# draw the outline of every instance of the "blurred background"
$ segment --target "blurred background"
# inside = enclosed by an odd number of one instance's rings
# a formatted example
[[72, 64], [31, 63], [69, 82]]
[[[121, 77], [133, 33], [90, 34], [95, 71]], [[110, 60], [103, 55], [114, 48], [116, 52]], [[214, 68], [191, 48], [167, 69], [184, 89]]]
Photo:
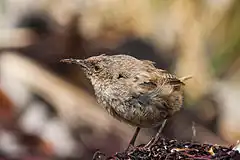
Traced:
[[[240, 0], [167, 0], [130, 0], [37, 0], [0, 0], [0, 158], [5, 159], [73, 159], [90, 160], [97, 148], [109, 155], [119, 151], [124, 151], [133, 133], [135, 128], [114, 119], [110, 116], [96, 103], [91, 85], [77, 66], [58, 63], [61, 58], [83, 58], [104, 53], [109, 54], [125, 53], [139, 58], [155, 61], [157, 67], [166, 69], [180, 77], [192, 74], [194, 78], [188, 81], [185, 90], [185, 100], [184, 109], [169, 120], [163, 132], [163, 137], [225, 145], [234, 145], [240, 137], [240, 109], [239, 105], [240, 85]], [[136, 144], [145, 143], [156, 133], [156, 129], [143, 129]]]

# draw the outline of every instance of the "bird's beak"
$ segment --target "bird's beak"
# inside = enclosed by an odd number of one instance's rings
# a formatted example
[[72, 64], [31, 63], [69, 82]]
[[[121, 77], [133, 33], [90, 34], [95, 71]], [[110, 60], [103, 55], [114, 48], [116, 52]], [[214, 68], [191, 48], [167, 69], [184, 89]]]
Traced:
[[77, 64], [84, 68], [88, 68], [87, 67], [85, 60], [77, 59], [63, 59], [61, 60], [60, 61], [60, 62], [65, 63], [73, 64]]

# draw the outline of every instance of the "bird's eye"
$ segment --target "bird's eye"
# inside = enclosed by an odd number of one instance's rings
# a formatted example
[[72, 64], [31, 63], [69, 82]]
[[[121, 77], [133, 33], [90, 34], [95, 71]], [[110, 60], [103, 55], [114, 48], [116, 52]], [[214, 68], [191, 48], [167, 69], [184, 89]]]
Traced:
[[119, 74], [117, 78], [118, 79], [123, 78], [125, 77], [121, 74]]
[[119, 73], [117, 77], [117, 79], [122, 79], [120, 78], [127, 79], [128, 77], [128, 75], [124, 73]]
[[99, 71], [100, 69], [100, 67], [96, 65], [95, 64], [94, 69], [95, 71]]

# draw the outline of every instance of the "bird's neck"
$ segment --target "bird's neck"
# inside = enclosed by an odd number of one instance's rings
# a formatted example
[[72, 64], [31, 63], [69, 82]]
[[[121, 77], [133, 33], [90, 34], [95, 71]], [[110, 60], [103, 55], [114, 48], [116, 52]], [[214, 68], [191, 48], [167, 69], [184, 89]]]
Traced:
[[95, 79], [90, 79], [92, 85], [94, 89], [96, 96], [98, 94], [99, 95], [103, 94], [101, 93], [104, 92], [109, 85], [109, 84], [106, 80], [106, 82], [101, 80], [97, 78], [93, 78]]

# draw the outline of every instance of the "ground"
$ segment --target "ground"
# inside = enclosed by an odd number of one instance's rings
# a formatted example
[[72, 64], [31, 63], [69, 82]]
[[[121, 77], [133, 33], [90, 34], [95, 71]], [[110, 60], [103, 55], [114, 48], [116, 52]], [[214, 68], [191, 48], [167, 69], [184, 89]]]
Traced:
[[116, 153], [115, 155], [108, 157], [103, 154], [104, 153], [98, 152], [96, 153], [93, 159], [95, 160], [99, 159], [104, 160], [181, 160], [213, 160], [240, 160], [240, 153], [236, 150], [233, 149], [233, 146], [223, 147], [223, 146], [208, 144], [201, 144], [193, 142], [182, 142], [175, 140], [170, 140], [162, 138], [158, 143], [149, 148], [144, 148], [143, 145], [138, 146], [133, 148], [129, 151]]

